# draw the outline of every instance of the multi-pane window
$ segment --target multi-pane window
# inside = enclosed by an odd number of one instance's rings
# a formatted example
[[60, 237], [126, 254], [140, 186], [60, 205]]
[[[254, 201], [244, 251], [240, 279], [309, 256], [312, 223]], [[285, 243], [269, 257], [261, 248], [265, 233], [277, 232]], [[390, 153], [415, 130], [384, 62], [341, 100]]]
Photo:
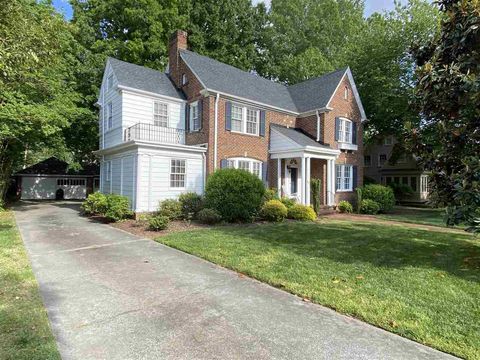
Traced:
[[241, 132], [242, 130], [243, 116], [243, 108], [239, 106], [235, 105], [232, 105], [231, 124], [231, 130], [234, 131]]
[[261, 175], [261, 167], [260, 163], [256, 162], [253, 162], [252, 165], [252, 173], [257, 176], [260, 177]]
[[107, 129], [111, 129], [113, 126], [113, 107], [112, 102], [109, 102], [107, 105]]
[[385, 154], [380, 154], [378, 158], [378, 165], [379, 167], [384, 165], [386, 163], [387, 159], [387, 155]]
[[227, 168], [235, 168], [235, 160], [227, 160], [226, 164]]
[[233, 158], [235, 159], [227, 159], [225, 165], [228, 168], [232, 168], [241, 169], [252, 173], [261, 178], [262, 174], [262, 166], [261, 162], [255, 160], [245, 159], [237, 159]]
[[352, 143], [352, 122], [349, 120], [344, 119], [340, 119], [339, 124], [339, 141], [341, 142], [348, 143]]
[[391, 136], [386, 136], [388, 137], [384, 138], [384, 145], [385, 145], [389, 146], [393, 144], [393, 137]]
[[185, 188], [186, 160], [173, 159], [171, 160], [170, 181], [170, 187], [173, 188]]
[[191, 117], [192, 131], [197, 131], [200, 129], [200, 125], [198, 107], [198, 103], [193, 103], [190, 108], [191, 110], [190, 115], [191, 113]]
[[352, 165], [336, 165], [336, 190], [339, 191], [352, 191], [353, 189], [353, 169]]
[[109, 75], [107, 79], [107, 90], [111, 90], [113, 86], [113, 75]]
[[252, 134], [257, 135], [258, 133], [259, 115], [259, 111], [254, 109], [247, 108], [246, 113], [247, 113], [246, 122], [246, 131], [248, 134]]
[[154, 112], [153, 116], [154, 124], [155, 126], [168, 127], [168, 105], [164, 103], [156, 101], [154, 101]]
[[85, 186], [86, 182], [85, 179], [66, 178], [62, 179], [57, 179], [57, 186]]
[[366, 167], [371, 166], [371, 155], [365, 155], [364, 158], [364, 166]]
[[247, 170], [245, 171], [250, 171], [250, 162], [248, 161], [239, 160], [238, 163], [238, 169]]

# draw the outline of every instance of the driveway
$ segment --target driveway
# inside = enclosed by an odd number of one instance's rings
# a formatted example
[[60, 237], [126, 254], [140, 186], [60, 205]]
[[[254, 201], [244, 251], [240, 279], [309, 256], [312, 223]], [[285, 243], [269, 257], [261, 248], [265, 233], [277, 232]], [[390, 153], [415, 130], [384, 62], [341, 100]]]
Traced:
[[67, 202], [53, 203], [20, 203], [15, 210], [16, 219], [29, 254], [63, 359], [369, 359], [447, 359], [452, 357], [335, 312], [326, 308], [302, 301], [297, 297], [224, 269], [200, 259], [148, 240], [142, 239], [109, 226], [92, 222], [78, 215], [78, 203]]

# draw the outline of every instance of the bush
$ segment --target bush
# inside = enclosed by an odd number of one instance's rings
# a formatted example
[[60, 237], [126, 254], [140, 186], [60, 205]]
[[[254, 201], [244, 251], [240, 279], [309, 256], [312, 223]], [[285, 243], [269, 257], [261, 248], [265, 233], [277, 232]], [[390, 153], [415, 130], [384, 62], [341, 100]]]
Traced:
[[353, 212], [353, 208], [352, 204], [351, 204], [347, 201], [340, 201], [338, 205], [338, 209], [340, 212], [341, 213], [351, 213]]
[[0, 200], [0, 212], [6, 211], [5, 210], [5, 203], [1, 198]]
[[322, 181], [319, 179], [311, 179], [311, 195], [313, 208], [317, 214], [318, 213], [319, 213], [321, 209], [321, 199], [322, 185]]
[[380, 205], [376, 202], [370, 199], [365, 199], [361, 201], [360, 212], [363, 214], [367, 214], [374, 215], [378, 213], [380, 209]]
[[307, 221], [314, 221], [317, 217], [315, 212], [312, 207], [304, 205], [298, 204], [294, 205], [288, 209], [288, 215], [287, 213], [288, 218], [296, 220]]
[[149, 230], [156, 231], [158, 231], [163, 230], [167, 228], [169, 223], [169, 218], [166, 216], [161, 215], [157, 215], [149, 218], [148, 222], [148, 226]]
[[380, 207], [380, 212], [386, 212], [392, 209], [395, 204], [395, 197], [392, 189], [386, 186], [374, 184], [370, 184], [363, 187], [362, 192], [362, 199], [367, 199], [375, 201]]
[[179, 200], [173, 199], [168, 199], [161, 202], [159, 208], [158, 215], [166, 216], [169, 220], [178, 220], [182, 218], [182, 205]]
[[397, 200], [401, 200], [409, 197], [410, 196], [414, 194], [414, 190], [409, 185], [401, 183], [390, 183], [388, 186], [392, 188], [394, 195]]
[[181, 210], [183, 218], [188, 219], [192, 217], [195, 218], [200, 210], [204, 207], [204, 201], [202, 196], [194, 192], [187, 192], [189, 193], [184, 193], [179, 196], [179, 201], [181, 205]]
[[355, 189], [357, 197], [355, 207], [356, 205], [356, 212], [359, 213], [361, 212], [361, 203], [363, 199], [363, 192], [361, 187], [358, 187]]
[[277, 189], [273, 188], [270, 188], [265, 190], [264, 198], [264, 202], [267, 202], [271, 200], [278, 200], [279, 198]]
[[282, 197], [280, 201], [289, 209], [295, 205], [296, 203], [295, 199], [293, 199], [286, 197]]
[[263, 206], [261, 210], [261, 216], [265, 219], [269, 221], [280, 222], [284, 220], [287, 216], [288, 210], [286, 206], [282, 202], [278, 200], [271, 200], [266, 202]]
[[262, 203], [265, 192], [265, 188], [261, 180], [255, 175], [243, 170], [235, 169], [221, 169], [209, 176], [206, 186], [205, 195], [206, 206], [217, 211], [221, 215], [222, 219], [229, 222], [242, 221], [252, 221], [260, 208]]
[[99, 192], [96, 192], [89, 195], [86, 200], [82, 203], [81, 208], [86, 215], [104, 215], [107, 210], [107, 196]]
[[127, 197], [115, 194], [106, 195], [107, 207], [104, 215], [108, 220], [116, 222], [127, 218], [132, 215], [129, 205], [129, 201]]
[[222, 220], [221, 216], [216, 210], [208, 208], [204, 208], [198, 212], [197, 217], [200, 222], [205, 224], [209, 224], [212, 225], [218, 223]]

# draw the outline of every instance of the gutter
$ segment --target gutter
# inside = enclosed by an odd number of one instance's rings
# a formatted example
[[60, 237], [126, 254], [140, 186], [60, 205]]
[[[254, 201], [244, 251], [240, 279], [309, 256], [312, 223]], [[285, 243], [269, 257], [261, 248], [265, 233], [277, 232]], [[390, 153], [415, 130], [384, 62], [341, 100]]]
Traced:
[[317, 123], [317, 134], [316, 141], [319, 142], [320, 140], [320, 125], [321, 123], [319, 110], [316, 111]]
[[218, 141], [218, 106], [220, 95], [217, 91], [215, 99], [214, 114], [214, 170], [216, 170], [217, 166], [217, 161], [218, 151], [217, 147]]

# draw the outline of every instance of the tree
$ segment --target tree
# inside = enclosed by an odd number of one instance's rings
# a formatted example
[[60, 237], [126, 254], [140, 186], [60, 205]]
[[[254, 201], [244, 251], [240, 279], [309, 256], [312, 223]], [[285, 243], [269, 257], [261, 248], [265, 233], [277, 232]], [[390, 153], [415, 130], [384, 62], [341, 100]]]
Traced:
[[61, 130], [68, 126], [71, 118], [78, 114], [77, 102], [79, 98], [78, 94], [72, 90], [71, 86], [74, 81], [69, 62], [73, 59], [67, 55], [71, 51], [72, 39], [67, 24], [48, 3], [31, 0], [21, 0], [9, 1], [1, 0], [0, 5], [0, 85], [0, 200], [4, 196], [9, 178], [13, 171], [29, 162], [30, 154], [51, 151], [67, 157], [67, 152]]
[[442, 21], [440, 34], [427, 45], [418, 47], [413, 51], [418, 67], [418, 79], [415, 90], [416, 104], [421, 112], [422, 121], [419, 126], [411, 125], [409, 133], [410, 145], [426, 168], [432, 172], [431, 179], [432, 191], [437, 202], [448, 206], [448, 224], [455, 224], [463, 220], [475, 226], [472, 230], [478, 230], [480, 214], [480, 29], [480, 2], [476, 0], [465, 1], [453, 0], [441, 0], [437, 3], [445, 16]]

